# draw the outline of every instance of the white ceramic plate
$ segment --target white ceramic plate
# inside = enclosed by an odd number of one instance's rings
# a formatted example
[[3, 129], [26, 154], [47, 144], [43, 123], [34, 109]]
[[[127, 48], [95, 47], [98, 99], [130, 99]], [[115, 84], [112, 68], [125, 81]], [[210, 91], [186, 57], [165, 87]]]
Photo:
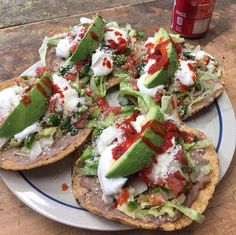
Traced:
[[[61, 185], [64, 183], [71, 184], [71, 160], [69, 157], [55, 164], [40, 168], [28, 171], [9, 171], [1, 170], [0, 173], [5, 183], [10, 189], [20, 200], [33, 209], [43, 215], [58, 222], [76, 227], [88, 229], [114, 231], [130, 229], [128, 226], [106, 220], [94, 215], [79, 207], [72, 195], [70, 186], [67, 191], [61, 191]], [[212, 105], [189, 121], [190, 125], [203, 131], [209, 137], [211, 137], [214, 144], [219, 155], [220, 165], [220, 179], [222, 179], [228, 168], [232, 159], [234, 152], [236, 140], [236, 128], [235, 117], [231, 103], [226, 93], [224, 92], [219, 99], [212, 104]], [[24, 74], [32, 73], [39, 64], [37, 63], [26, 71]], [[114, 94], [110, 94], [113, 101]]]

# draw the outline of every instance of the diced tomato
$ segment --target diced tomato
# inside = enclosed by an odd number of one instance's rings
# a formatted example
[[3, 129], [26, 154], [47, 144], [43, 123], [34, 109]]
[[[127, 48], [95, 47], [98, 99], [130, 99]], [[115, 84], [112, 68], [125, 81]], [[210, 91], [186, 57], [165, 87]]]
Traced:
[[188, 87], [185, 85], [181, 83], [179, 85], [179, 89], [180, 91], [184, 91], [188, 90]]
[[149, 203], [155, 206], [161, 206], [165, 203], [165, 199], [160, 195], [156, 194], [151, 194], [153, 195], [149, 195], [148, 198]]
[[121, 190], [119, 194], [119, 199], [118, 197], [117, 204], [120, 205], [121, 205], [127, 201], [129, 197], [129, 193], [128, 188], [125, 188]]
[[150, 42], [146, 44], [145, 45], [145, 46], [147, 49], [148, 54], [150, 54], [152, 49], [154, 48], [154, 44]]
[[186, 143], [191, 143], [195, 140], [196, 136], [194, 134], [183, 131], [181, 133], [182, 137], [183, 136], [185, 144]]
[[112, 113], [111, 112], [115, 114], [116, 115], [120, 113], [121, 111], [121, 107], [119, 106], [109, 106], [109, 108], [105, 111], [104, 115], [106, 116], [110, 114], [108, 113]]
[[150, 167], [146, 167], [144, 168], [139, 172], [139, 176], [143, 182], [147, 184], [148, 186], [152, 185], [152, 181], [150, 179], [151, 169]]
[[111, 206], [112, 210], [113, 209], [117, 208], [117, 203], [113, 203]]
[[76, 51], [78, 45], [77, 44], [73, 44], [70, 48], [70, 52], [73, 53]]
[[90, 115], [89, 112], [83, 112], [78, 120], [77, 120], [72, 124], [75, 126], [80, 129], [85, 128], [88, 122], [89, 116]]
[[205, 62], [207, 66], [210, 62], [210, 57], [208, 56], [206, 56], [205, 61]]
[[98, 105], [102, 112], [106, 112], [109, 108], [110, 107], [108, 101], [104, 98], [100, 96], [98, 96], [97, 99]]
[[172, 44], [173, 44], [177, 54], [177, 56], [179, 59], [182, 52], [182, 45], [179, 43], [174, 43], [172, 40]]
[[160, 153], [162, 153], [166, 152], [169, 148], [173, 146], [173, 144], [171, 140], [172, 139], [165, 139], [164, 143], [163, 144], [160, 148], [161, 149]]
[[166, 180], [166, 182], [168, 186], [171, 190], [175, 198], [177, 198], [179, 194], [183, 192], [185, 184], [185, 181], [183, 177], [182, 176], [180, 177], [181, 174], [179, 173], [180, 174], [174, 173], [176, 174], [171, 173], [173, 174], [169, 174]]
[[42, 76], [44, 72], [47, 72], [45, 71], [50, 72], [51, 70], [49, 67], [45, 66], [40, 66], [42, 67], [38, 67], [37, 66], [36, 71], [37, 76]]
[[157, 91], [154, 97], [154, 101], [156, 102], [160, 102], [163, 94], [158, 91]]
[[66, 73], [64, 76], [66, 80], [73, 81], [77, 80], [76, 79], [76, 74], [72, 73]]
[[90, 97], [94, 94], [93, 93], [92, 90], [86, 89], [85, 92], [86, 95]]
[[183, 150], [184, 149], [180, 149], [175, 156], [175, 159], [181, 163], [182, 165], [183, 163], [183, 165], [188, 163], [187, 159]]

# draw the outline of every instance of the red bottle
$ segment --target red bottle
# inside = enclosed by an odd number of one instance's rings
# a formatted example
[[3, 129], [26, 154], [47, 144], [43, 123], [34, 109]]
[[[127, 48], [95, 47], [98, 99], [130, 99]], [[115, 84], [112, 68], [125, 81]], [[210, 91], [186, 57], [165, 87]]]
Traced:
[[214, 6], [215, 0], [174, 0], [174, 3], [172, 17], [172, 24], [171, 26], [173, 30], [183, 36], [188, 37], [200, 37], [205, 36], [208, 30], [212, 15]]

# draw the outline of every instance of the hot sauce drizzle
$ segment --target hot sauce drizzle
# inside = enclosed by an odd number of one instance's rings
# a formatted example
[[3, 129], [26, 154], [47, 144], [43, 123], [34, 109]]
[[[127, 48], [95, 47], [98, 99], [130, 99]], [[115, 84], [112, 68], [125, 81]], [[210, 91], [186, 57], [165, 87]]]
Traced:
[[169, 61], [167, 52], [167, 48], [166, 48], [170, 42], [170, 39], [167, 40], [161, 43], [156, 45], [154, 51], [154, 53], [148, 55], [148, 60], [151, 59], [155, 60], [155, 63], [151, 65], [149, 69], [148, 70], [148, 74], [153, 74], [157, 71], [163, 68], [165, 68], [169, 65]]
[[98, 35], [94, 32], [92, 32], [94, 31], [90, 32], [90, 36], [95, 40], [98, 41], [99, 39]]
[[47, 92], [45, 90], [41, 84], [39, 83], [37, 83], [36, 86], [37, 88], [43, 96], [47, 98], [48, 96]]

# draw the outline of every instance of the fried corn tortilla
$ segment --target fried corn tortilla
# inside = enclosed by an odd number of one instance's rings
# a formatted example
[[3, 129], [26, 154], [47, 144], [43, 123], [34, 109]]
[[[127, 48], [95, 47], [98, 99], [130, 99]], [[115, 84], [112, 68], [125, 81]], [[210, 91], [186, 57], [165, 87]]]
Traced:
[[205, 108], [212, 104], [216, 98], [217, 98], [221, 95], [224, 90], [223, 82], [219, 79], [220, 80], [210, 80], [207, 82], [210, 87], [211, 87], [211, 91], [204, 97], [199, 99], [198, 98], [195, 100], [189, 105], [187, 114], [183, 117], [183, 120], [185, 120], [191, 117], [198, 112], [204, 108]]
[[[97, 178], [95, 177], [84, 176], [76, 173], [76, 165], [74, 165], [72, 172], [72, 184], [73, 194], [76, 199], [81, 206], [91, 212], [97, 215], [101, 216], [110, 220], [118, 221], [138, 228], [147, 229], [158, 229], [168, 231], [180, 229], [186, 227], [192, 223], [191, 219], [184, 215], [174, 222], [164, 222], [160, 225], [156, 223], [154, 218], [152, 221], [145, 221], [141, 219], [133, 219], [121, 212], [116, 209], [112, 209], [110, 205], [104, 203], [102, 199], [102, 192]], [[199, 213], [203, 213], [207, 206], [214, 192], [219, 176], [219, 166], [217, 154], [213, 146], [213, 145], [207, 147], [203, 157], [208, 160], [212, 168], [209, 176], [211, 180], [203, 189], [203, 186], [199, 186], [201, 189], [197, 198], [192, 204], [191, 208], [199, 212]], [[179, 130], [190, 132], [194, 134], [201, 139], [206, 138], [204, 134], [201, 132], [188, 126], [182, 125]]]
[[[0, 150], [0, 168], [12, 170], [22, 170], [35, 168], [41, 166], [50, 164], [60, 160], [66, 157], [82, 144], [86, 140], [90, 133], [92, 129], [81, 129], [76, 136], [67, 135], [62, 137], [56, 137], [54, 142], [52, 146], [44, 151], [37, 157], [32, 159], [28, 157], [14, 155], [19, 152], [19, 148], [16, 147], [3, 150]], [[0, 84], [0, 91], [6, 88], [16, 85], [18, 78], [14, 79], [8, 80]]]

